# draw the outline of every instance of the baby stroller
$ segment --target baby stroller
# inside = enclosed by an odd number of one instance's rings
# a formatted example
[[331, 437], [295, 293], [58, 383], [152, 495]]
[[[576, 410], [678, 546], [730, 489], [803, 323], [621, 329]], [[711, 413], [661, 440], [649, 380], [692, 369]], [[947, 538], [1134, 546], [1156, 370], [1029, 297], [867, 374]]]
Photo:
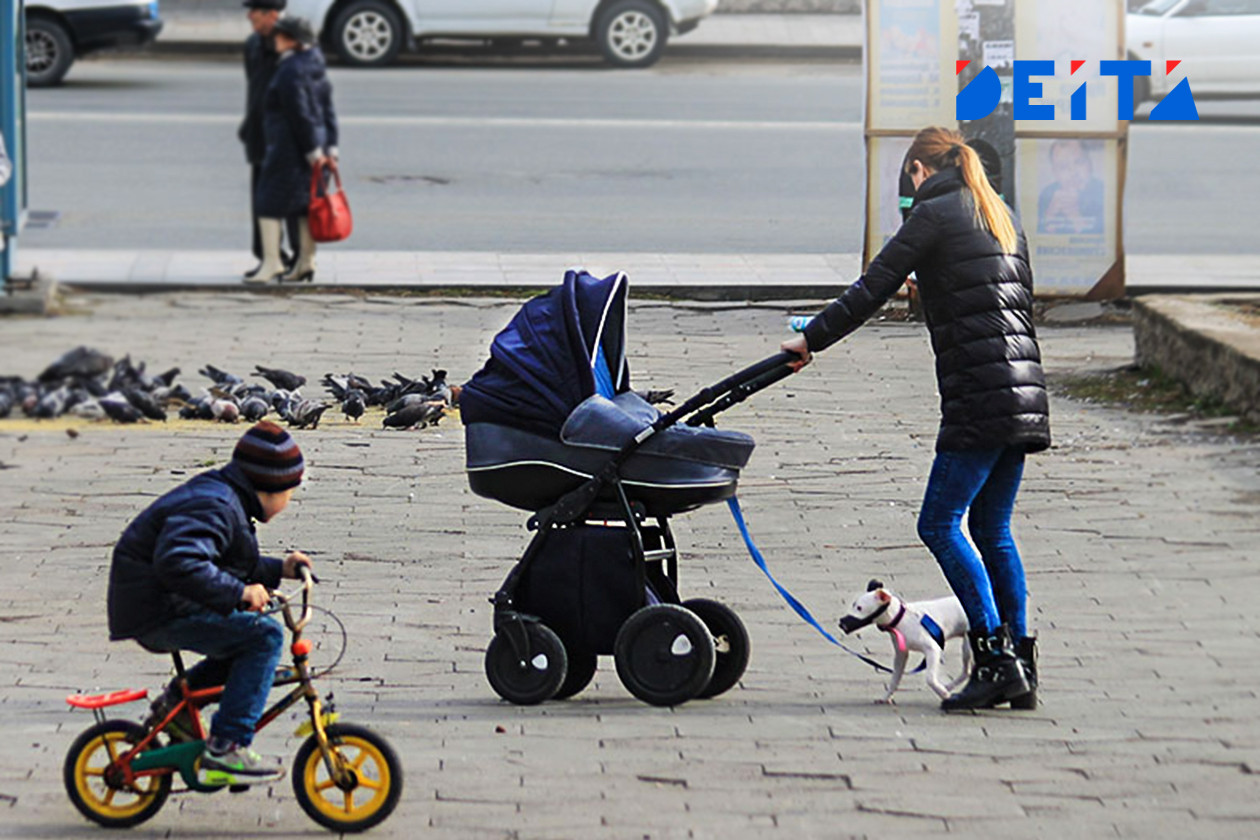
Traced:
[[613, 654], [621, 683], [638, 699], [661, 706], [719, 695], [736, 684], [748, 663], [750, 640], [736, 612], [712, 599], [679, 600], [678, 555], [668, 518], [731, 497], [755, 443], [748, 434], [712, 429], [713, 416], [790, 373], [791, 354], [781, 353], [707, 388], [665, 415], [631, 390], [625, 354], [626, 276], [620, 273], [603, 279], [570, 270], [561, 285], [527, 303], [492, 343], [490, 359], [464, 388], [459, 401], [466, 430], [466, 466], [473, 492], [533, 513], [527, 523], [535, 536], [494, 597], [494, 634], [484, 657], [488, 682], [501, 697], [518, 705], [571, 697], [590, 684], [599, 654]]

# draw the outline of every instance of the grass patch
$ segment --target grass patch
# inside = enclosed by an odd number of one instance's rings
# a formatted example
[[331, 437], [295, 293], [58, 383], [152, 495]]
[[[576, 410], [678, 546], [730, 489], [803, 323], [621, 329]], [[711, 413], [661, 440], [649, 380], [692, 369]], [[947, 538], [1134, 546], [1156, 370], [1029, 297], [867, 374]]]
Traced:
[[1233, 421], [1223, 425], [1219, 430], [1231, 434], [1260, 435], [1260, 426], [1237, 417], [1237, 411], [1216, 397], [1195, 395], [1178, 380], [1156, 367], [1146, 368], [1129, 366], [1111, 371], [1058, 377], [1054, 380], [1055, 390], [1068, 397], [1083, 402], [1121, 408], [1142, 413], [1174, 415], [1186, 421], [1221, 420], [1227, 418]]

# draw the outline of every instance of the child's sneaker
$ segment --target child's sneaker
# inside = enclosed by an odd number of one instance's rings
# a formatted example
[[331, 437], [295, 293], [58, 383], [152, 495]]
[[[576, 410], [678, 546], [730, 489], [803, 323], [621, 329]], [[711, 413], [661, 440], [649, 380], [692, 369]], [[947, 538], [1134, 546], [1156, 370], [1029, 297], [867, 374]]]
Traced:
[[214, 748], [222, 744], [208, 745], [201, 759], [202, 780], [207, 784], [226, 785], [238, 785], [283, 778], [284, 771], [279, 763], [279, 759], [263, 757], [249, 748], [228, 742], [227, 749], [220, 751]]

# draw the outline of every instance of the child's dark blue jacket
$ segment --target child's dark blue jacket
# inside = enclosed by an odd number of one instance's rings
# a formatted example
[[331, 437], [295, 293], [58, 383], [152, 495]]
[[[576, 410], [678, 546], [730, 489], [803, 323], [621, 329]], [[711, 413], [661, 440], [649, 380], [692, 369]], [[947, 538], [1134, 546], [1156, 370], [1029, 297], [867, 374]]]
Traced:
[[129, 525], [114, 548], [108, 590], [108, 615], [111, 640], [138, 637], [180, 616], [208, 610], [227, 615], [238, 607], [246, 583], [261, 583], [272, 589], [280, 584], [283, 561], [259, 553], [253, 522], [264, 514], [254, 488], [238, 468], [231, 464], [221, 469], [201, 474], [158, 499]]

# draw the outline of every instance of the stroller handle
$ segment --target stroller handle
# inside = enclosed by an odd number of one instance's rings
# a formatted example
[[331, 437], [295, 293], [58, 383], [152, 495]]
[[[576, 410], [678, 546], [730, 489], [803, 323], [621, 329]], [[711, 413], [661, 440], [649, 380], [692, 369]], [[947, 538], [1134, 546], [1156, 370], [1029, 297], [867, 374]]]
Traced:
[[545, 529], [554, 524], [568, 524], [576, 521], [589, 509], [605, 486], [618, 485], [620, 467], [646, 439], [695, 413], [686, 423], [693, 426], [712, 423], [712, 417], [766, 387], [785, 378], [795, 372], [790, 365], [800, 357], [795, 353], [781, 351], [724, 379], [700, 392], [669, 413], [661, 415], [654, 423], [624, 445], [595, 475], [548, 507], [534, 515], [529, 522], [530, 529]]
[[[787, 351], [781, 351], [731, 375], [717, 383], [704, 389], [675, 409], [657, 420], [654, 426], [657, 431], [673, 426], [685, 417], [736, 390], [755, 383], [759, 386], [744, 394], [739, 401], [754, 392], [793, 373], [790, 364], [800, 358], [797, 354]], [[713, 415], [734, 402], [713, 411], [709, 418]], [[762, 382], [763, 377], [769, 380]]]

